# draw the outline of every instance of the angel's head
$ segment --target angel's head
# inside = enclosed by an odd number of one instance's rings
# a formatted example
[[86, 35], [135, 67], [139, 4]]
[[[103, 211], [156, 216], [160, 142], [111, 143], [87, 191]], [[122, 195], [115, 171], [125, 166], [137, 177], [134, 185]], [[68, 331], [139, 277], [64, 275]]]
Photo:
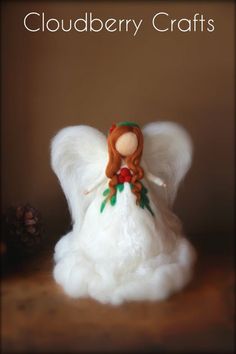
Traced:
[[128, 122], [123, 122], [112, 126], [109, 133], [108, 138], [108, 147], [109, 159], [108, 164], [106, 170], [106, 174], [108, 178], [110, 178], [109, 186], [111, 191], [110, 196], [114, 195], [116, 191], [115, 187], [118, 183], [117, 173], [120, 169], [122, 160], [124, 161], [132, 173], [132, 177], [131, 182], [133, 185], [132, 192], [136, 195], [137, 203], [140, 201], [140, 193], [142, 186], [139, 180], [143, 179], [144, 172], [140, 165], [141, 158], [143, 149], [143, 137], [142, 132], [138, 125], [134, 123]]

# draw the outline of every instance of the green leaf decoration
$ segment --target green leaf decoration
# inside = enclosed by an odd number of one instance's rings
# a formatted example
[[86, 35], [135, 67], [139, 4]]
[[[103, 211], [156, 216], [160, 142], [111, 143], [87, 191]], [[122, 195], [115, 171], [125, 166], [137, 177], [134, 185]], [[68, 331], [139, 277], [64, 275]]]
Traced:
[[144, 209], [145, 205], [143, 201], [141, 199], [140, 204], [141, 208]]
[[110, 189], [108, 188], [103, 192], [103, 196], [108, 196], [110, 192]]
[[[146, 187], [142, 184], [142, 188], [140, 194], [141, 195], [140, 204], [139, 204], [142, 209], [146, 208], [153, 216], [155, 216], [150, 206], [150, 202], [147, 193], [148, 195], [148, 191]], [[116, 203], [117, 197], [117, 191], [122, 192], [124, 189], [124, 184], [122, 183], [116, 185], [116, 194], [112, 196], [110, 200], [110, 203], [113, 207]], [[103, 196], [105, 196], [106, 197], [101, 204], [100, 211], [102, 213], [105, 207], [108, 200], [109, 200], [110, 188], [108, 188], [103, 192]], [[134, 186], [131, 182], [130, 184], [129, 182], [131, 190], [135, 187]]]
[[150, 203], [148, 197], [145, 195], [144, 194], [141, 198], [141, 199], [144, 203], [145, 204], [149, 204]]
[[123, 121], [125, 122], [121, 122], [117, 123], [117, 126], [130, 126], [139, 127], [137, 123], [132, 122], [128, 121]]
[[154, 216], [154, 214], [150, 206], [150, 202], [148, 197], [147, 195], [148, 191], [146, 187], [142, 184], [141, 196], [140, 205], [143, 209], [144, 208], [146, 207], [150, 213]]
[[124, 184], [117, 184], [116, 187], [118, 191], [119, 189], [119, 192], [122, 192], [124, 189]]
[[100, 211], [102, 213], [105, 207], [107, 200], [106, 198], [101, 204]]
[[116, 195], [113, 195], [110, 200], [110, 203], [113, 207], [116, 203]]
[[149, 204], [147, 204], [146, 207], [152, 215], [152, 216], [156, 216], [155, 215], [152, 210]]
[[144, 194], [147, 194], [148, 192], [147, 188], [142, 184], [142, 190]]

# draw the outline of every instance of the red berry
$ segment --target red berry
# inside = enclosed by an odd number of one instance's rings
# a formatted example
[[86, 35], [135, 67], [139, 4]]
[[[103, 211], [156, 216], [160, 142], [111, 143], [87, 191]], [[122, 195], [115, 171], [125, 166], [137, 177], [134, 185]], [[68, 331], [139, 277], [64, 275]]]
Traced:
[[132, 176], [126, 176], [125, 178], [125, 182], [131, 182]]
[[121, 175], [118, 175], [118, 182], [120, 183], [124, 183], [125, 182], [125, 178]]
[[109, 130], [109, 134], [111, 134], [114, 129], [116, 128], [116, 124], [113, 123]]
[[125, 167], [123, 168], [121, 168], [120, 173], [122, 176], [126, 177], [127, 176], [131, 176], [131, 173], [129, 169]]

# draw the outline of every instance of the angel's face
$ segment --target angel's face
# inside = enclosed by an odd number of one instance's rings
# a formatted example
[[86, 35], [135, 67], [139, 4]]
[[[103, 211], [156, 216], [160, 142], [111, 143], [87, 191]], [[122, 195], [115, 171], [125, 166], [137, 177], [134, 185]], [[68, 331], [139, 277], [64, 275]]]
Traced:
[[136, 134], [132, 132], [126, 132], [119, 137], [116, 142], [115, 147], [119, 154], [125, 157], [132, 155], [137, 149], [138, 147], [138, 140]]

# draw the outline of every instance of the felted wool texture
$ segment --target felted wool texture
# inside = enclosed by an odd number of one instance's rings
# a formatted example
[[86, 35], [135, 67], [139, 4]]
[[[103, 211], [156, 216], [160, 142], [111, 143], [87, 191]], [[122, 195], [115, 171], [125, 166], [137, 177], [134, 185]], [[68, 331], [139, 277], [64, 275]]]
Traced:
[[[156, 187], [144, 178], [142, 182], [148, 189], [148, 194], [155, 217], [147, 210], [136, 205], [136, 199], [128, 183], [124, 183], [124, 190], [117, 193], [117, 201], [114, 207], [108, 203], [102, 214], [99, 209], [104, 198], [102, 193], [109, 183], [104, 173], [108, 159], [106, 139], [104, 135], [95, 129], [86, 126], [68, 127], [59, 132], [52, 142], [52, 166], [60, 181], [68, 202], [73, 222], [73, 229], [57, 243], [54, 256], [55, 264], [53, 274], [56, 282], [62, 286], [67, 294], [76, 298], [89, 296], [103, 303], [120, 304], [124, 301], [131, 300], [159, 300], [164, 299], [185, 286], [191, 278], [193, 265], [196, 257], [194, 249], [184, 236], [180, 220], [174, 215], [169, 206], [174, 200], [180, 182], [183, 178], [191, 164], [192, 147], [190, 139], [185, 131], [178, 125], [168, 122], [150, 124], [143, 129], [144, 139], [144, 152], [141, 166], [161, 178], [168, 184], [168, 191], [163, 193], [163, 188]], [[96, 185], [96, 180], [102, 183], [86, 196], [83, 192]]]

